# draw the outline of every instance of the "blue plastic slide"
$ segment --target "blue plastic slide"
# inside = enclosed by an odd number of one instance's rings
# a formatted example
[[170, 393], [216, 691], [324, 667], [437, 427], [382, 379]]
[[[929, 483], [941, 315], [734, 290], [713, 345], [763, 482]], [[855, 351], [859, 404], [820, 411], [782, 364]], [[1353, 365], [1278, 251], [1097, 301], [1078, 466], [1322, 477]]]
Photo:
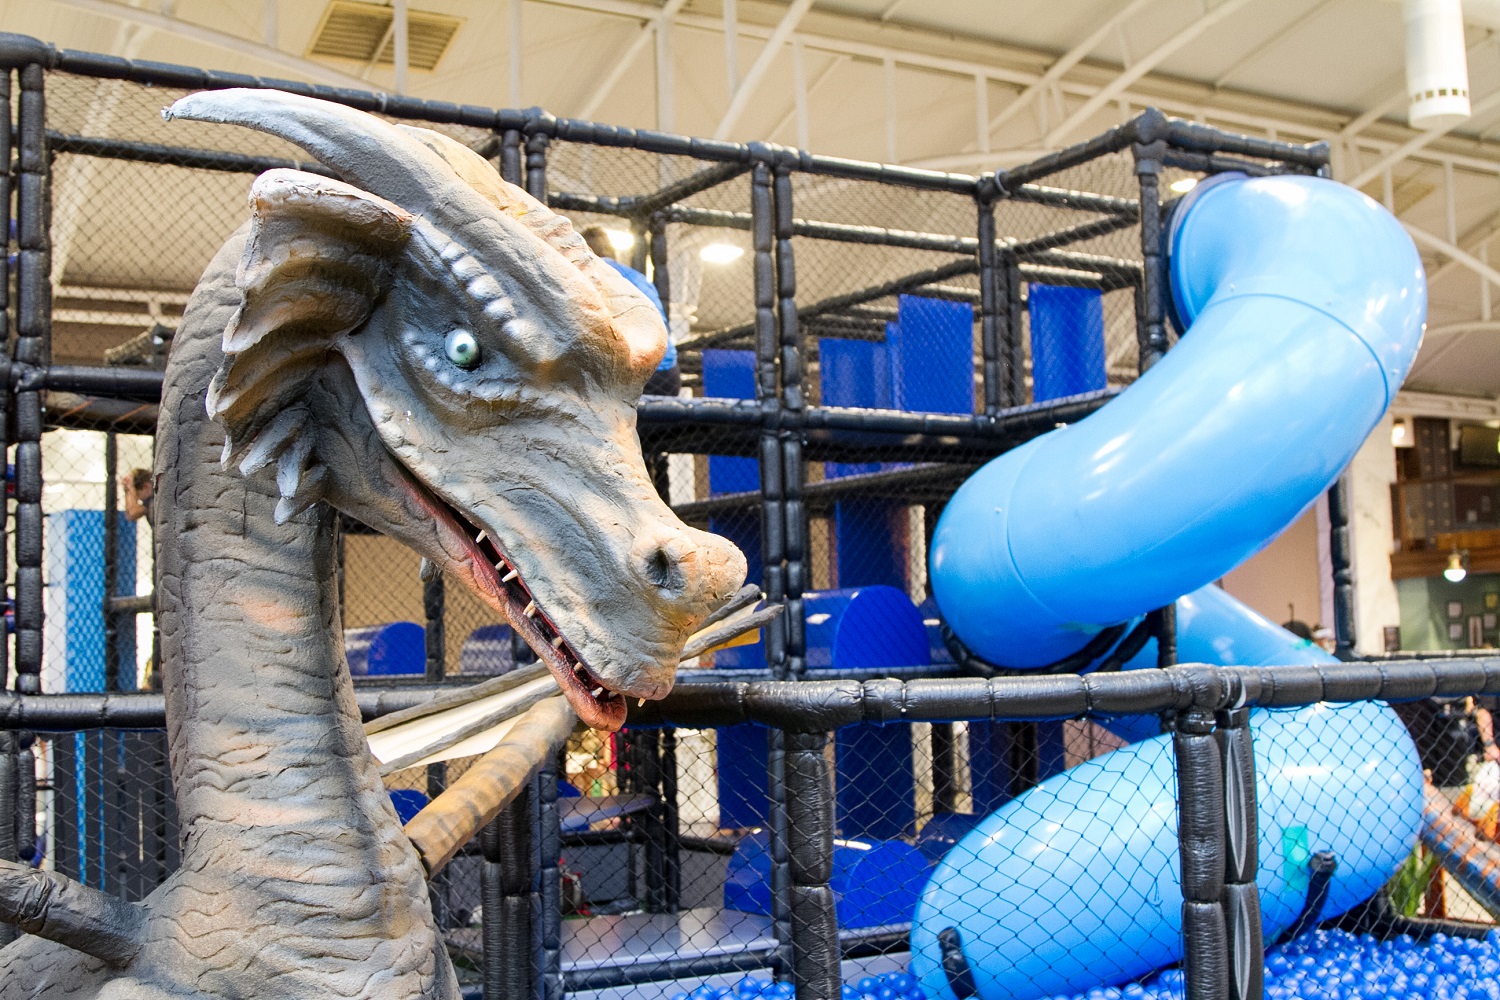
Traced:
[[[1180, 598], [1179, 646], [1183, 660], [1271, 665], [1327, 659], [1208, 585], [1264, 546], [1317, 500], [1364, 442], [1397, 391], [1420, 345], [1426, 306], [1425, 281], [1417, 251], [1394, 218], [1358, 191], [1315, 177], [1220, 177], [1202, 184], [1173, 213], [1168, 249], [1174, 306], [1189, 329], [1175, 349], [1102, 411], [1001, 456], [980, 469], [949, 502], [932, 540], [931, 581], [940, 609], [959, 637], [981, 657], [1012, 668], [1040, 667], [1076, 652], [1096, 633]], [[988, 817], [943, 859], [923, 893], [912, 928], [913, 967], [929, 997], [952, 998], [937, 938], [955, 929], [982, 1000], [1019, 1000], [1125, 982], [1181, 957], [1174, 779], [1169, 741], [1155, 736], [1056, 776]], [[1308, 857], [1329, 849], [1340, 858], [1324, 914], [1340, 913], [1375, 892], [1414, 846], [1421, 817], [1422, 777], [1415, 748], [1395, 714], [1381, 706], [1318, 707], [1254, 715], [1262, 835], [1259, 885], [1268, 939], [1291, 925], [1305, 902]]]

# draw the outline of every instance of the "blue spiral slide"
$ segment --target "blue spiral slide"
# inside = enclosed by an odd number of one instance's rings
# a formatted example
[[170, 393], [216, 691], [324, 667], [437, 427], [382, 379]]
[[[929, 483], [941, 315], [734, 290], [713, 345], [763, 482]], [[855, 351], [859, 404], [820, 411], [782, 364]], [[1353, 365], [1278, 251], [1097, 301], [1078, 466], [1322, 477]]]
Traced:
[[[1426, 310], [1425, 277], [1413, 243], [1390, 213], [1354, 189], [1319, 178], [1222, 176], [1200, 184], [1173, 212], [1168, 248], [1173, 304], [1188, 331], [1169, 354], [1103, 410], [990, 461], [959, 489], [940, 519], [932, 544], [930, 578], [942, 614], [962, 640], [984, 659], [1013, 668], [1039, 668], [1079, 651], [1094, 634], [1177, 600], [1181, 661], [1257, 665], [1321, 662], [1330, 659], [1210, 585], [1281, 533], [1327, 489], [1375, 427], [1403, 380], [1420, 345]], [[981, 1000], [1026, 1000], [1130, 981], [1181, 958], [1181, 906], [1172, 749], [1167, 737], [1153, 736], [1057, 775], [987, 817], [940, 861], [924, 891], [912, 925], [913, 968], [929, 998], [952, 998], [938, 935], [955, 928]], [[1421, 823], [1423, 784], [1417, 751], [1395, 713], [1381, 705], [1324, 706], [1251, 714], [1257, 757], [1261, 868], [1258, 880], [1267, 941], [1289, 929], [1305, 905], [1310, 853], [1330, 849], [1340, 860], [1322, 913], [1335, 916], [1374, 894], [1411, 851]]]

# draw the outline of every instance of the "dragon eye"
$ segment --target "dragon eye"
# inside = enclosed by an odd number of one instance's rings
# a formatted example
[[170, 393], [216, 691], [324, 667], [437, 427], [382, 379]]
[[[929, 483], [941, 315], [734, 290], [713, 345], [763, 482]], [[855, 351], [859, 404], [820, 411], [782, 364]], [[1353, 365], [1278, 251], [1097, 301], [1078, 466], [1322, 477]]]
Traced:
[[445, 352], [448, 359], [454, 364], [465, 369], [472, 369], [479, 364], [481, 357], [480, 346], [472, 333], [462, 329], [455, 329], [448, 334], [445, 341]]

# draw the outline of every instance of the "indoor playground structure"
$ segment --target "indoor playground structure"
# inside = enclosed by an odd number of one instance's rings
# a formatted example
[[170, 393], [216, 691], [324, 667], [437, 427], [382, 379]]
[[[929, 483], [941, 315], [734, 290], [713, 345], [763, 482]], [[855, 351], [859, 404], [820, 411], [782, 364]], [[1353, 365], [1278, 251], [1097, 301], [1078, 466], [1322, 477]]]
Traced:
[[[1430, 779], [1433, 743], [1403, 707], [1500, 692], [1500, 658], [1356, 654], [1344, 471], [1392, 402], [1423, 341], [1428, 285], [1416, 247], [1392, 215], [1359, 191], [1327, 179], [1328, 148], [1249, 137], [1147, 111], [1088, 141], [996, 173], [970, 176], [494, 109], [266, 80], [59, 49], [0, 35], [0, 83], [12, 111], [5, 211], [18, 279], [0, 306], [10, 329], [8, 645], [15, 690], [0, 697], [1, 875], [39, 894], [0, 893], [0, 915], [26, 933], [0, 955], [0, 999], [33, 995], [22, 961], [62, 970], [71, 948], [117, 990], [139, 981], [133, 904], [191, 882], [206, 816], [202, 785], [173, 790], [168, 743], [218, 711], [311, 732], [319, 712], [290, 713], [241, 671], [171, 683], [177, 577], [164, 597], [142, 523], [122, 516], [117, 484], [137, 454], [188, 454], [184, 426], [214, 445], [204, 482], [236, 474], [247, 440], [222, 470], [208, 417], [287, 441], [265, 454], [265, 534], [313, 523], [337, 703], [349, 716], [349, 828], [374, 815], [385, 839], [357, 864], [329, 849], [321, 866], [356, 897], [375, 873], [401, 898], [379, 931], [403, 962], [439, 955], [420, 996], [608, 1000], [952, 1000], [1500, 997], [1500, 847]], [[296, 237], [344, 241], [324, 264], [380, 318], [386, 302], [459, 291], [502, 313], [464, 240], [488, 239], [455, 207], [488, 190], [551, 249], [573, 246], [542, 208], [620, 234], [634, 270], [648, 274], [676, 340], [683, 393], [642, 397], [627, 421], [589, 438], [627, 465], [640, 444], [644, 499], [566, 508], [577, 523], [533, 563], [482, 527], [461, 539], [488, 564], [419, 562], [395, 508], [474, 527], [460, 482], [480, 473], [499, 492], [580, 444], [552, 434], [548, 415], [627, 411], [616, 365], [571, 380], [549, 363], [515, 362], [539, 398], [535, 450], [446, 469], [441, 501], [354, 504], [309, 486], [401, 456], [414, 482], [451, 455], [422, 407], [481, 369], [463, 344], [388, 363], [340, 329], [315, 351], [285, 344], [276, 365], [346, 351], [353, 380], [330, 374], [315, 390], [375, 393], [377, 458], [319, 473], [288, 419], [225, 375], [204, 407], [164, 365], [162, 344], [213, 354], [195, 307], [100, 366], [56, 363], [53, 346], [66, 320], [53, 286], [122, 283], [153, 240], [161, 284], [188, 291], [243, 221], [252, 190], [258, 227], [242, 275], [276, 273], [275, 232], [328, 192], [366, 206]], [[622, 699], [590, 632], [629, 619], [627, 645], [656, 620], [593, 548], [645, 531], [609, 513], [628, 506], [743, 558], [751, 587], [733, 598], [727, 570], [668, 639], [687, 650], [673, 686]], [[1216, 585], [1326, 496], [1338, 644], [1331, 653], [1281, 628]], [[369, 133], [462, 192], [427, 204], [421, 183], [384, 202], [398, 169], [341, 166], [339, 143]], [[335, 944], [267, 917], [252, 932], [310, 956], [300, 975], [343, 960]], [[288, 410], [301, 406], [234, 337], [227, 367]], [[639, 563], [666, 595], [685, 550], [675, 540]], [[332, 737], [264, 746], [290, 772], [327, 750]], [[392, 278], [410, 239], [443, 280]], [[568, 710], [545, 666], [586, 681]], [[411, 408], [377, 396], [421, 369]], [[494, 602], [473, 599], [463, 574], [493, 576]], [[49, 256], [62, 219], [83, 253]], [[756, 633], [728, 627], [764, 592]], [[715, 271], [698, 250], [722, 244], [741, 251]], [[189, 530], [155, 543], [173, 567]], [[317, 873], [279, 883], [314, 900]], [[213, 764], [255, 771], [232, 745]], [[228, 288], [223, 256], [202, 287]], [[172, 975], [212, 959], [174, 954]], [[231, 874], [217, 897], [246, 898]], [[575, 495], [606, 490], [580, 473]], [[1472, 908], [1443, 910], [1444, 888]]]

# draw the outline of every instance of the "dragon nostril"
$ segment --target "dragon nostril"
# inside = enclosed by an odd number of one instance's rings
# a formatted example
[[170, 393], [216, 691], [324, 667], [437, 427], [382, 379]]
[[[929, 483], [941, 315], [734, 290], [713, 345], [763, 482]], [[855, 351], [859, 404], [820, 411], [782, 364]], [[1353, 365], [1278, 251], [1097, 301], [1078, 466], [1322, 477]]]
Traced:
[[646, 577], [655, 586], [664, 590], [680, 590], [682, 586], [681, 573], [676, 561], [664, 547], [657, 547], [648, 557], [646, 563]]

